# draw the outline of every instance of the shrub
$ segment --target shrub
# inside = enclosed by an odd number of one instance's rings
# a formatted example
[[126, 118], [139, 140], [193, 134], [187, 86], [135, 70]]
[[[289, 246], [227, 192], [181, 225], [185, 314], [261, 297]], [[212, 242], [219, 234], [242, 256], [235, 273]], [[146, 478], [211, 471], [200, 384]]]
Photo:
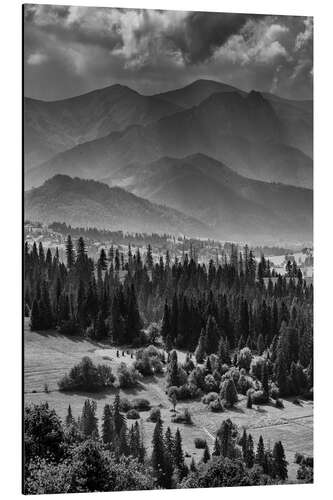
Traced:
[[262, 390], [257, 390], [259, 391], [254, 391], [252, 394], [252, 403], [258, 405], [263, 404], [267, 402], [267, 398]]
[[126, 415], [127, 419], [139, 419], [140, 417], [140, 416], [139, 412], [135, 409], [133, 408], [128, 411]]
[[244, 347], [244, 348], [240, 350], [238, 357], [238, 366], [239, 368], [243, 368], [247, 371], [249, 371], [252, 359], [252, 354], [251, 350], [247, 347]]
[[127, 413], [131, 408], [132, 410], [132, 405], [130, 401], [126, 398], [121, 398], [120, 403], [120, 411]]
[[121, 362], [118, 368], [117, 373], [118, 377], [119, 385], [122, 388], [132, 388], [136, 386], [139, 382], [141, 378], [141, 374], [133, 367], [128, 367], [125, 362]]
[[266, 361], [262, 356], [258, 356], [258, 357], [252, 359], [250, 369], [250, 374], [254, 377], [260, 380], [262, 371], [262, 367], [266, 362]]
[[191, 414], [188, 408], [185, 408], [183, 412], [179, 414], [172, 417], [172, 422], [177, 423], [183, 423], [189, 425], [193, 424]]
[[204, 404], [208, 404], [212, 402], [213, 401], [217, 400], [218, 398], [219, 397], [217, 392], [209, 392], [209, 393], [205, 395], [202, 399], [202, 401]]
[[284, 404], [283, 404], [282, 400], [278, 399], [276, 399], [275, 404], [276, 408], [280, 408], [280, 409], [284, 408]]
[[161, 418], [161, 412], [159, 408], [152, 408], [150, 412], [150, 414], [148, 420], [155, 423]]
[[59, 389], [61, 391], [99, 391], [114, 385], [115, 378], [110, 367], [106, 365], [95, 365], [89, 357], [84, 357], [79, 364], [74, 366], [58, 383]]
[[208, 406], [208, 409], [213, 412], [220, 412], [224, 411], [224, 409], [220, 399], [219, 398], [215, 400], [210, 402]]
[[204, 387], [205, 391], [210, 392], [215, 391], [218, 389], [218, 385], [213, 375], [209, 374], [205, 376], [204, 383]]
[[178, 401], [179, 400], [186, 400], [197, 399], [201, 397], [202, 396], [202, 392], [199, 388], [192, 384], [185, 384], [177, 388], [177, 392], [176, 392]]
[[132, 407], [137, 410], [140, 411], [149, 411], [151, 407], [149, 400], [142, 398], [137, 398], [132, 401]]
[[273, 399], [277, 399], [279, 396], [279, 390], [276, 384], [275, 383], [271, 383], [270, 388], [270, 395]]
[[205, 439], [201, 438], [195, 438], [194, 442], [196, 450], [197, 449], [205, 449], [207, 443]]

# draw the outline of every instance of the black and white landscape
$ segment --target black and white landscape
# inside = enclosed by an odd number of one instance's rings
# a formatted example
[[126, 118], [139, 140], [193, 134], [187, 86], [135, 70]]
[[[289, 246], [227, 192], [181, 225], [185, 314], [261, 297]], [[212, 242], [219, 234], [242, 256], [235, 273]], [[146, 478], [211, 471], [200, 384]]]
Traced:
[[24, 9], [24, 215], [25, 221], [24, 278], [25, 422], [25, 493], [53, 493], [312, 482], [313, 340], [313, 183], [312, 18], [280, 16], [28, 5]]

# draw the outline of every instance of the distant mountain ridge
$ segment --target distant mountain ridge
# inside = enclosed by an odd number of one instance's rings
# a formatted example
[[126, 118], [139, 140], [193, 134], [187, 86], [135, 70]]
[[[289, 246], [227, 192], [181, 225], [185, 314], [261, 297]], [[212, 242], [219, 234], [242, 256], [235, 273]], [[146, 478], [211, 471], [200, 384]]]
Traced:
[[73, 226], [86, 227], [94, 227], [102, 229], [123, 230], [133, 232], [151, 232], [186, 234], [192, 236], [209, 236], [210, 231], [207, 226], [194, 218], [183, 214], [179, 211], [143, 199], [118, 187], [111, 188], [105, 184], [91, 180], [85, 180], [64, 175], [56, 175], [41, 186], [25, 193], [25, 218], [46, 223], [57, 221], [64, 222]]
[[114, 131], [120, 131], [134, 124], [143, 125], [183, 109], [173, 103], [169, 103], [154, 96], [144, 96], [129, 88], [118, 84], [91, 92], [79, 96], [57, 101], [41, 101], [25, 97], [24, 104], [25, 168], [28, 169], [32, 166], [48, 159], [54, 155], [82, 143], [105, 136]]
[[114, 132], [103, 138], [87, 142], [57, 155], [47, 162], [33, 169], [27, 176], [27, 188], [37, 184], [58, 173], [103, 179], [120, 168], [134, 162], [148, 163], [161, 157], [168, 156], [181, 158], [199, 151], [224, 163], [242, 175], [260, 180], [279, 182], [312, 188], [312, 160], [298, 149], [288, 144], [288, 134], [286, 128], [277, 115], [273, 105], [259, 93], [254, 91], [243, 96], [236, 92], [225, 92], [212, 94], [197, 106], [166, 116], [144, 126], [134, 125], [120, 132]]
[[206, 224], [221, 238], [225, 235], [239, 239], [243, 234], [250, 238], [254, 232], [266, 239], [273, 227], [278, 234], [290, 239], [296, 236], [300, 240], [310, 240], [312, 232], [312, 198], [313, 194], [311, 190], [280, 184], [258, 181], [241, 176], [223, 164], [202, 154], [196, 154], [181, 159], [166, 157], [147, 164], [134, 163], [119, 170], [104, 181], [114, 185], [119, 185], [130, 191], [151, 201], [161, 203], [192, 215]]

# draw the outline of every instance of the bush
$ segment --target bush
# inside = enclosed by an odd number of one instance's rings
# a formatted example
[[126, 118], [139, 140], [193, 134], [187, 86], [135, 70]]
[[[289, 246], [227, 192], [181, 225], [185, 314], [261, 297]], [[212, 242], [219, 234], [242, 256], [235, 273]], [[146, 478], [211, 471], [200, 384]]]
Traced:
[[252, 394], [252, 403], [258, 405], [267, 403], [267, 398], [262, 390], [257, 390], [259, 391], [254, 391]]
[[244, 347], [244, 348], [240, 350], [238, 357], [238, 366], [239, 368], [243, 368], [248, 372], [250, 369], [250, 367], [252, 359], [252, 354], [251, 350], [247, 347]]
[[149, 411], [151, 407], [149, 400], [142, 398], [137, 398], [132, 401], [132, 407], [137, 410], [140, 411]]
[[152, 408], [150, 412], [150, 417], [149, 415], [148, 421], [154, 422], [155, 424], [161, 417], [161, 412], [159, 408]]
[[155, 346], [151, 345], [146, 348], [139, 349], [136, 353], [136, 360], [134, 365], [137, 370], [144, 376], [148, 376], [157, 373], [163, 373], [163, 355]]
[[284, 408], [284, 404], [283, 404], [282, 400], [278, 399], [276, 399], [275, 403], [275, 407], [280, 409]]
[[274, 399], [278, 399], [279, 395], [279, 390], [276, 384], [275, 383], [271, 383], [270, 388], [270, 396]]
[[110, 367], [106, 365], [98, 364], [100, 365], [95, 365], [89, 357], [84, 357], [80, 363], [72, 368], [69, 373], [64, 376], [58, 383], [59, 389], [61, 391], [89, 391], [91, 392], [103, 390], [114, 385], [115, 378]]
[[122, 388], [132, 388], [136, 386], [138, 386], [137, 385], [141, 379], [141, 374], [133, 367], [127, 367], [126, 363], [122, 362], [121, 362], [117, 370], [119, 385]]
[[213, 412], [220, 412], [224, 411], [224, 409], [220, 399], [219, 398], [215, 400], [210, 402], [208, 406], [208, 409]]
[[217, 392], [211, 392], [207, 394], [202, 398], [202, 402], [205, 404], [208, 404], [212, 402], [213, 401], [217, 400], [218, 398], [219, 397]]
[[130, 401], [126, 398], [121, 398], [120, 403], [120, 411], [127, 413], [131, 408], [132, 410], [132, 405]]
[[176, 395], [178, 401], [183, 400], [197, 399], [202, 396], [202, 392], [199, 388], [192, 384], [185, 384], [179, 387], [175, 386], [173, 386], [169, 387], [167, 393], [169, 398], [171, 395], [173, 391]]
[[250, 374], [254, 377], [258, 379], [261, 379], [262, 367], [266, 362], [266, 361], [263, 357], [259, 356], [257, 357], [252, 359], [250, 369]]
[[133, 408], [128, 411], [126, 415], [127, 419], [139, 419], [140, 417], [140, 416], [139, 412], [135, 409]]
[[205, 449], [207, 443], [205, 439], [201, 438], [195, 438], [194, 442], [196, 450], [197, 449]]
[[205, 391], [210, 392], [215, 391], [218, 389], [218, 385], [213, 375], [209, 374], [205, 376], [204, 383], [204, 387]]
[[172, 422], [177, 423], [183, 423], [189, 425], [193, 424], [192, 418], [189, 410], [187, 409], [189, 408], [185, 408], [183, 412], [179, 414], [172, 417]]

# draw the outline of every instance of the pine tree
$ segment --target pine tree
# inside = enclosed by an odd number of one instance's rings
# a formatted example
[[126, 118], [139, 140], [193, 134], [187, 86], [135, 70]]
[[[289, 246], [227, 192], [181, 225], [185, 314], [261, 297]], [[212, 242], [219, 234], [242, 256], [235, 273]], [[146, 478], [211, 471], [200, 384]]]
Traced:
[[113, 442], [114, 436], [113, 418], [111, 406], [107, 403], [104, 407], [102, 421], [102, 439], [105, 444], [109, 444]]
[[85, 437], [91, 437], [98, 436], [98, 421], [96, 415], [96, 408], [97, 410], [96, 402], [91, 400], [87, 399], [84, 403], [82, 411], [82, 414], [80, 422], [81, 430]]
[[165, 451], [163, 439], [163, 428], [161, 419], [159, 418], [156, 423], [154, 429], [152, 442], [153, 448], [151, 459], [151, 464], [159, 486], [164, 487], [165, 481], [164, 473], [165, 463]]
[[185, 475], [184, 474], [185, 465], [184, 456], [182, 448], [182, 442], [180, 432], [178, 428], [177, 429], [175, 434], [174, 447], [174, 451], [173, 460], [175, 467], [177, 467], [181, 476]]
[[146, 262], [148, 270], [151, 270], [153, 267], [153, 262], [152, 249], [150, 244], [148, 244], [147, 249], [147, 253]]
[[245, 459], [245, 463], [248, 468], [252, 468], [254, 464], [254, 446], [253, 439], [251, 434], [249, 434], [247, 438], [246, 447]]
[[256, 463], [262, 466], [264, 466], [265, 460], [265, 451], [263, 439], [261, 434], [258, 442], [257, 449], [255, 459]]
[[178, 359], [176, 350], [172, 350], [170, 354], [170, 360], [168, 364], [168, 382], [169, 386], [178, 386], [179, 384], [178, 363]]
[[38, 302], [35, 298], [32, 305], [31, 315], [30, 318], [30, 329], [33, 331], [38, 330], [36, 331], [40, 330], [40, 315]]
[[113, 425], [114, 431], [117, 437], [120, 437], [121, 430], [125, 423], [125, 419], [123, 415], [121, 414], [120, 409], [120, 395], [119, 391], [118, 391], [115, 396], [112, 412], [113, 416]]
[[165, 433], [165, 447], [170, 456], [173, 457], [174, 453], [174, 439], [170, 428], [169, 425]]
[[216, 438], [215, 437], [214, 448], [212, 455], [215, 456], [219, 456], [221, 454], [221, 450], [219, 440]]
[[244, 429], [243, 432], [242, 436], [239, 443], [240, 444], [242, 448], [242, 453], [243, 459], [244, 461], [246, 460], [247, 442], [247, 438], [248, 440], [246, 429]]
[[70, 235], [67, 236], [66, 245], [66, 255], [67, 265], [67, 269], [70, 270], [73, 268], [75, 260], [74, 250], [74, 246]]
[[269, 386], [268, 371], [268, 367], [266, 362], [265, 361], [262, 365], [261, 372], [261, 378], [262, 388], [265, 400], [268, 401], [269, 399]]
[[209, 448], [207, 443], [206, 441], [205, 446], [202, 459], [203, 463], [207, 463], [211, 458]]
[[72, 425], [74, 421], [72, 414], [71, 406], [69, 404], [66, 418], [66, 426], [68, 427]]
[[287, 468], [288, 462], [286, 461], [284, 449], [282, 444], [281, 441], [279, 441], [275, 443], [273, 450], [274, 469], [277, 476], [281, 478], [283, 480], [287, 479], [288, 475], [288, 471]]
[[196, 473], [197, 471], [196, 462], [195, 464], [194, 457], [192, 457], [190, 465], [190, 470], [192, 473]]
[[107, 268], [107, 260], [106, 253], [103, 247], [100, 252], [99, 260], [98, 261], [98, 265], [102, 270], [106, 270]]

